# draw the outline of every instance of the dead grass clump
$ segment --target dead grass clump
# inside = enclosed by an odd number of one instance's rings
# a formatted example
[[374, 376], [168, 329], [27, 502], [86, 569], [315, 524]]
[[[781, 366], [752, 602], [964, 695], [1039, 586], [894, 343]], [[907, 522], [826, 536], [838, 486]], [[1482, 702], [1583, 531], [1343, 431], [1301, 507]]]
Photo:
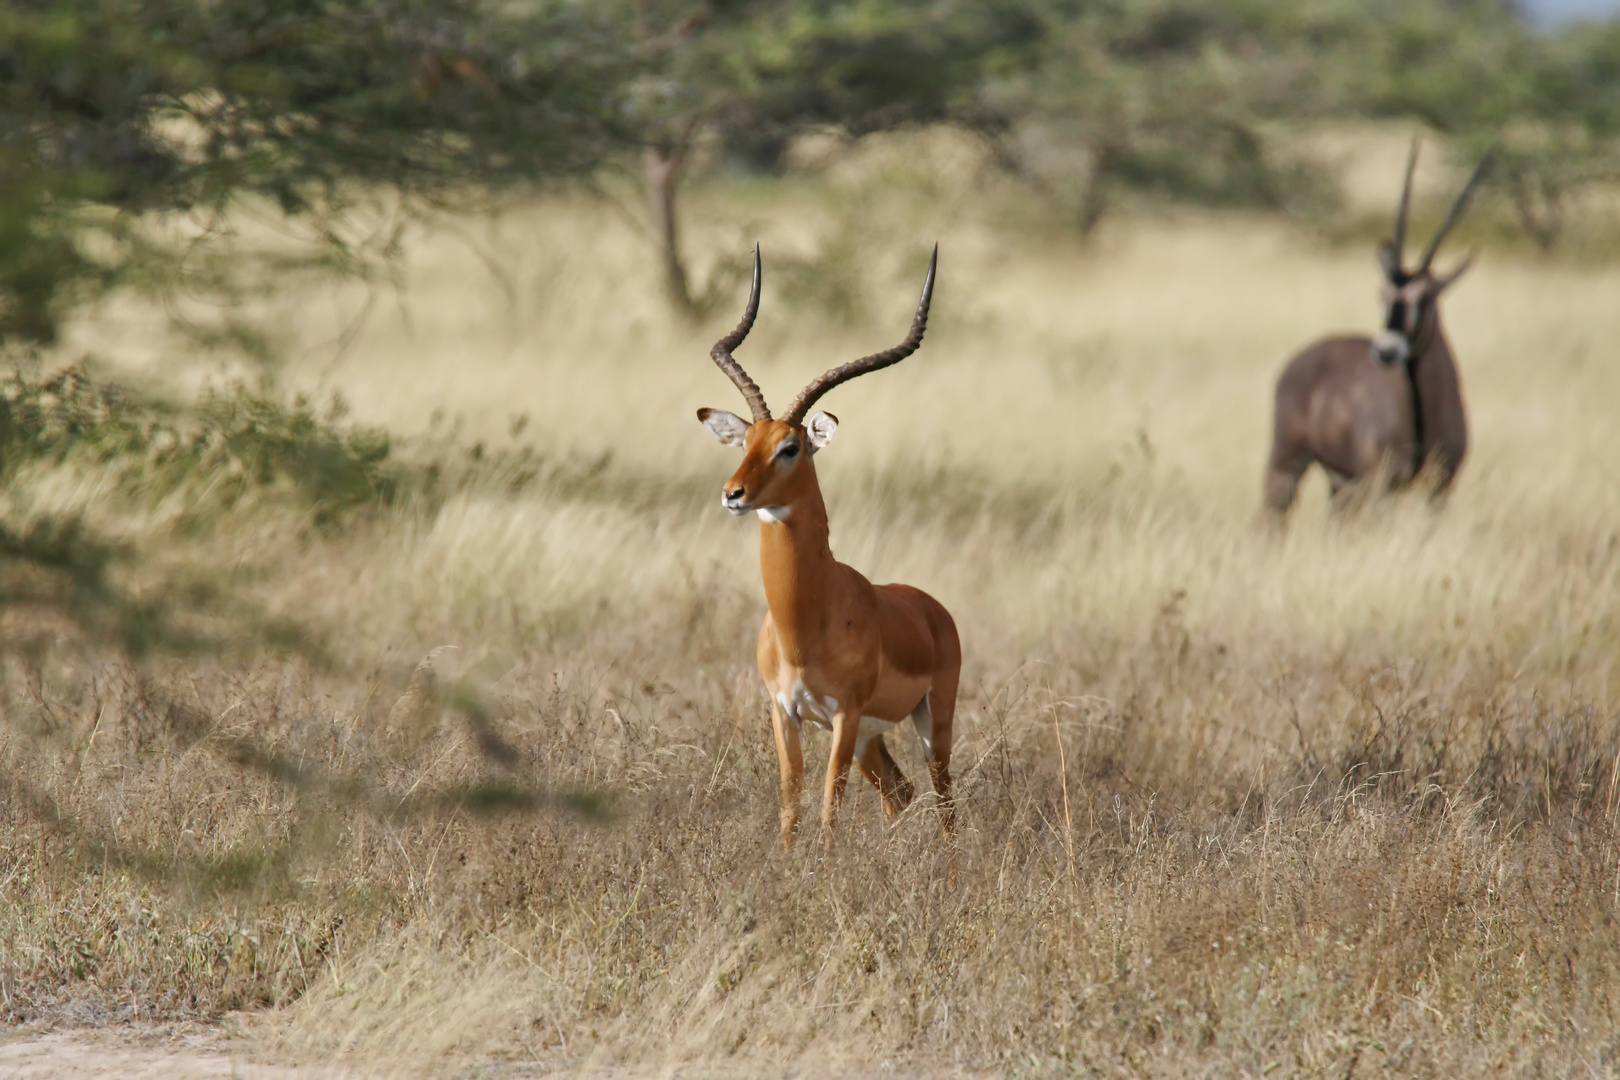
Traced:
[[[404, 662], [376, 672], [375, 689], [279, 663], [245, 677], [225, 670], [109, 675], [53, 688], [34, 705], [35, 739], [8, 739], [6, 805], [7, 991], [11, 1016], [159, 1015], [285, 1004], [274, 1023], [248, 1025], [260, 1045], [301, 1060], [341, 1053], [378, 1067], [511, 1055], [577, 1065], [707, 1062], [720, 1068], [833, 1071], [884, 1060], [1047, 1074], [1276, 1071], [1302, 1075], [1358, 1060], [1403, 1072], [1529, 1071], [1603, 1052], [1612, 1021], [1615, 721], [1579, 704], [1545, 705], [1506, 692], [1438, 744], [1425, 717], [1471, 711], [1410, 672], [1404, 686], [1383, 675], [1298, 706], [1314, 717], [1343, 707], [1344, 722], [1304, 729], [1311, 743], [1255, 736], [1265, 694], [1190, 704], [1174, 691], [1109, 704], [1063, 673], [1016, 680], [968, 698], [957, 760], [963, 806], [954, 885], [928, 799], [885, 828], [871, 792], [853, 797], [835, 854], [781, 853], [774, 842], [775, 765], [749, 679], [718, 686], [702, 671], [651, 684], [558, 654], [556, 674], [521, 670], [484, 694], [481, 714], [445, 694], [443, 720], [407, 748], [387, 730], [396, 699], [423, 692]], [[1165, 636], [1129, 658], [1138, 673], [1220, 667], [1219, 657]], [[1418, 746], [1422, 770], [1386, 759]], [[595, 793], [607, 803], [565, 803], [566, 792]], [[606, 805], [605, 820], [578, 816], [582, 805]], [[921, 759], [904, 739], [901, 766]], [[479, 722], [508, 754], [492, 754]]]

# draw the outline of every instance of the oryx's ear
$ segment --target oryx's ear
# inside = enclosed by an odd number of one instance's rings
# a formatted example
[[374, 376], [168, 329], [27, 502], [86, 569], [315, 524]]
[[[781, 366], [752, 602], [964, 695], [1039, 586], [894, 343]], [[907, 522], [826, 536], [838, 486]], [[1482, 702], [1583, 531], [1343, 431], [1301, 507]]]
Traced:
[[1472, 266], [1478, 255], [1477, 249], [1470, 253], [1457, 267], [1448, 274], [1435, 278], [1432, 292], [1435, 297], [1448, 288]]
[[746, 431], [750, 425], [741, 418], [725, 410], [702, 408], [697, 411], [698, 418], [714, 437], [721, 443], [741, 447], [745, 446]]
[[1396, 285], [1403, 284], [1404, 275], [1402, 270], [1400, 253], [1393, 241], [1387, 240], [1379, 244], [1378, 253], [1379, 265], [1387, 280]]
[[838, 419], [832, 414], [818, 411], [812, 414], [806, 422], [806, 431], [810, 442], [814, 450], [818, 450], [826, 446], [831, 440], [838, 426]]

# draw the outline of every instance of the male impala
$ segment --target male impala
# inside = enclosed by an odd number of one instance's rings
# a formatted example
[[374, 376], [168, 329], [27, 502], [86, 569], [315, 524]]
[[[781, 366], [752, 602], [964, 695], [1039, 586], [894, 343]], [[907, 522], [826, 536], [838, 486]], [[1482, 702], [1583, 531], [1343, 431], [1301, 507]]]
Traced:
[[754, 511], [760, 520], [761, 570], [769, 610], [758, 637], [757, 663], [772, 698], [773, 722], [781, 774], [781, 839], [791, 847], [799, 816], [804, 767], [799, 726], [806, 720], [833, 733], [820, 816], [827, 845], [852, 760], [879, 792], [885, 812], [891, 817], [906, 806], [914, 793], [885, 746], [883, 735], [909, 715], [922, 743], [948, 835], [953, 821], [949, 765], [961, 653], [954, 621], [943, 606], [922, 591], [902, 584], [874, 585], [854, 569], [836, 561], [830, 551], [828, 521], [814, 466], [814, 454], [829, 443], [839, 423], [832, 414], [808, 411], [829, 390], [862, 374], [895, 364], [918, 349], [925, 331], [937, 261], [936, 246], [911, 330], [901, 345], [830, 370], [809, 384], [792, 403], [785, 418], [774, 420], [758, 387], [732, 355], [752, 327], [760, 301], [761, 261], [756, 245], [751, 294], [740, 324], [713, 347], [712, 358], [740, 389], [752, 412], [752, 423], [724, 410], [700, 409], [697, 417], [720, 442], [744, 449], [743, 463], [724, 485], [722, 505], [736, 516]]
[[1328, 337], [1298, 354], [1288, 363], [1277, 383], [1273, 443], [1264, 481], [1267, 506], [1280, 514], [1291, 505], [1300, 478], [1313, 461], [1322, 463], [1334, 494], [1387, 462], [1391, 486], [1405, 486], [1432, 460], [1436, 468], [1436, 495], [1449, 488], [1467, 449], [1467, 429], [1457, 370], [1439, 318], [1438, 298], [1473, 263], [1472, 254], [1448, 274], [1436, 276], [1430, 268], [1442, 240], [1459, 219], [1491, 159], [1489, 154], [1480, 162], [1413, 271], [1403, 266], [1404, 239], [1418, 144], [1413, 142], [1392, 239], [1380, 246], [1380, 261], [1386, 281], [1383, 288], [1384, 328], [1375, 336]]

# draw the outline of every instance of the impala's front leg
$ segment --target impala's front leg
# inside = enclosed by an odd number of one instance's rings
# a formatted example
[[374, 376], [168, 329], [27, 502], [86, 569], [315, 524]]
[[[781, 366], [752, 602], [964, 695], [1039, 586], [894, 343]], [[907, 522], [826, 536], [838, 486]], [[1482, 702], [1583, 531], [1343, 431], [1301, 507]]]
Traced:
[[797, 828], [800, 811], [804, 767], [798, 723], [786, 713], [778, 703], [772, 702], [772, 717], [780, 768], [781, 838], [784, 848], [791, 848]]
[[821, 818], [824, 844], [830, 851], [837, 807], [843, 796], [855, 752], [861, 716], [859, 708], [840, 708], [834, 715], [832, 747], [828, 765]]

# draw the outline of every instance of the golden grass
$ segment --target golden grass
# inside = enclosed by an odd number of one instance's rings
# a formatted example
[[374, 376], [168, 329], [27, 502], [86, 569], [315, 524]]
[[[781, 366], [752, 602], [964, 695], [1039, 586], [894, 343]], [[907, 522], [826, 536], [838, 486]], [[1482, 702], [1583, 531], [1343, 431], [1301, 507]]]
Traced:
[[[884, 826], [871, 791], [853, 793], [836, 854], [775, 851], [775, 763], [750, 646], [761, 613], [753, 528], [714, 505], [732, 460], [691, 414], [740, 402], [705, 354], [737, 305], [692, 328], [664, 313], [643, 238], [613, 209], [559, 198], [415, 237], [401, 293], [384, 292], [347, 350], [329, 346], [366, 298], [355, 288], [290, 299], [271, 312], [295, 349], [287, 383], [319, 395], [341, 391], [358, 418], [416, 438], [420, 458], [529, 443], [531, 458], [321, 536], [271, 500], [197, 531], [100, 483], [94, 469], [39, 469], [9, 494], [8, 520], [72, 511], [141, 552], [131, 588], [161, 589], [166, 566], [233, 568], [256, 603], [321, 630], [331, 662], [242, 655], [129, 664], [69, 636], [8, 661], [0, 751], [12, 776], [0, 828], [0, 989], [12, 1016], [216, 1014], [248, 1006], [238, 1030], [259, 1051], [308, 1060], [341, 1052], [377, 1071], [436, 1073], [507, 1060], [566, 1070], [688, 1068], [688, 1075], [1424, 1075], [1614, 1069], [1620, 626], [1620, 270], [1485, 257], [1444, 309], [1465, 382], [1474, 446], [1444, 508], [1408, 496], [1332, 514], [1317, 479], [1284, 534], [1257, 520], [1271, 381], [1289, 352], [1324, 332], [1370, 325], [1376, 277], [1370, 250], [1328, 250], [1269, 220], [1172, 214], [1113, 226], [1089, 249], [1031, 227], [1031, 210], [973, 172], [960, 149], [920, 140], [781, 185], [714, 184], [696, 193], [692, 239], [701, 268], [765, 245], [763, 315], [740, 356], [778, 404], [816, 372], [903, 335], [931, 239], [941, 240], [941, 280], [927, 346], [903, 365], [840, 389], [825, 402], [844, 424], [819, 463], [839, 555], [870, 575], [926, 587], [956, 614], [967, 654], [956, 758], [964, 815], [953, 888], [927, 804]], [[147, 313], [124, 306], [81, 328], [74, 345], [115, 359], [152, 334]], [[601, 822], [545, 802], [573, 790], [607, 799]], [[913, 739], [900, 735], [896, 758], [916, 773]]]

